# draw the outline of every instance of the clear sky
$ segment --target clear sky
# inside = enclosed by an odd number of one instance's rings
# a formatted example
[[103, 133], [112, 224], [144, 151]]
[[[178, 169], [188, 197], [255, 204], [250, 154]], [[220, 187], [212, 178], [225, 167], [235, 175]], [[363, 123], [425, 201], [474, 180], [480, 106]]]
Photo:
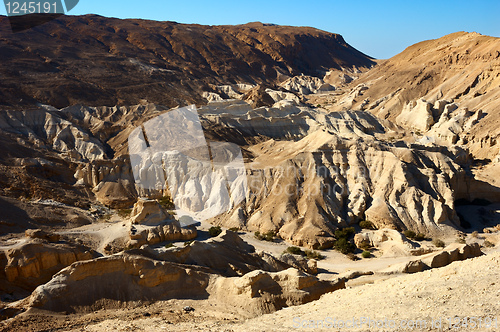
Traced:
[[[79, 4], [70, 12], [71, 16], [91, 13], [109, 17], [128, 18], [140, 18], [164, 21], [174, 21], [182, 23], [193, 23], [213, 25], [226, 24], [240, 24], [256, 21], [283, 25], [310, 26], [343, 35], [346, 41], [359, 50], [376, 58], [388, 58], [400, 52], [408, 46], [424, 40], [437, 38], [456, 31], [475, 31], [482, 34], [500, 37], [500, 0], [461, 1], [463, 0], [445, 1], [436, 0], [364, 1], [291, 0], [285, 1], [257, 0], [241, 2], [233, 1], [179, 0], [80, 0]], [[2, 5], [0, 13], [5, 15], [5, 9]]]

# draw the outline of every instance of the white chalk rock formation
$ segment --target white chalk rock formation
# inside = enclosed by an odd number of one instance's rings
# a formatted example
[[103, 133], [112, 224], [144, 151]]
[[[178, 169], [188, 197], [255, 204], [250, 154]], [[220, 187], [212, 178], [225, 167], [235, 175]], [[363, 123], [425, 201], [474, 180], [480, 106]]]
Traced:
[[290, 91], [299, 93], [305, 95], [318, 92], [321, 88], [321, 91], [327, 91], [334, 90], [333, 86], [327, 85], [324, 83], [322, 79], [316, 77], [301, 75], [303, 76], [295, 76], [286, 80], [280, 84], [280, 86]]

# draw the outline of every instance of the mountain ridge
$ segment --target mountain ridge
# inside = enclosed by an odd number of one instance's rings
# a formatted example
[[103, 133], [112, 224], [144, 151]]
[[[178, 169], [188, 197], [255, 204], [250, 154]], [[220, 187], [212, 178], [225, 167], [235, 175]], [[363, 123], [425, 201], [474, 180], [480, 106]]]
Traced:
[[272, 85], [292, 76], [303, 74], [321, 76], [331, 68], [359, 68], [363, 70], [375, 64], [372, 59], [348, 45], [341, 36], [309, 27], [268, 26], [261, 23], [236, 26], [209, 26], [130, 19], [125, 20], [92, 15], [79, 16], [63, 16], [43, 25], [15, 34], [11, 33], [7, 17], [0, 17], [0, 75], [4, 78], [0, 84], [0, 108], [32, 107], [43, 103], [59, 108], [79, 104], [94, 106], [134, 105], [145, 99], [151, 102], [171, 107], [193, 103], [203, 103], [202, 91], [211, 91], [213, 85], [244, 83]]

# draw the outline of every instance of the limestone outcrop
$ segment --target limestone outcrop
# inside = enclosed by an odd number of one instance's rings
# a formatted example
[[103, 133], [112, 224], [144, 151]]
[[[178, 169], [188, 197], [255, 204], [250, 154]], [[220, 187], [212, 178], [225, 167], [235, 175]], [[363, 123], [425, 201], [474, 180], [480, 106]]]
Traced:
[[313, 259], [309, 260], [300, 255], [295, 255], [287, 253], [283, 253], [283, 254], [279, 256], [279, 260], [301, 271], [314, 275], [318, 273], [317, 265], [317, 261]]
[[151, 245], [166, 241], [186, 241], [191, 240], [197, 237], [197, 230], [193, 227], [182, 227], [179, 221], [162, 208], [156, 200], [141, 198], [135, 204], [130, 216], [130, 223], [128, 248], [138, 248], [146, 244]]
[[483, 255], [479, 245], [477, 243], [463, 244], [453, 243], [444, 248], [443, 250], [427, 254], [418, 259], [411, 260], [408, 262], [394, 265], [380, 272], [383, 273], [415, 273], [430, 269], [443, 267], [457, 261], [461, 261]]
[[7, 291], [7, 284], [14, 285], [30, 291], [39, 285], [43, 284], [50, 280], [55, 273], [77, 261], [89, 260], [97, 257], [99, 255], [90, 248], [84, 246], [65, 243], [47, 243], [40, 239], [33, 239], [14, 248], [6, 250], [0, 253], [1, 269], [0, 275], [6, 284], [1, 287], [3, 291]]
[[186, 246], [179, 247], [175, 246], [170, 247], [165, 250], [158, 250], [150, 247], [146, 247], [128, 252], [126, 254], [140, 254], [144, 256], [159, 260], [182, 264], [192, 265], [205, 267], [213, 273], [222, 275], [227, 277], [240, 276], [255, 270], [261, 270], [271, 272], [275, 272], [290, 268], [292, 265], [280, 259], [272, 258], [273, 256], [263, 253], [256, 253], [255, 248], [244, 241], [234, 232], [224, 230], [219, 236], [203, 241], [195, 241]]
[[151, 245], [166, 241], [186, 241], [194, 239], [197, 237], [197, 232], [195, 228], [191, 227], [187, 228], [182, 228], [178, 220], [168, 220], [170, 221], [165, 221], [156, 226], [132, 225], [129, 232], [130, 239], [128, 243], [128, 248], [138, 248], [146, 244]]
[[220, 302], [244, 309], [254, 315], [272, 312], [287, 306], [302, 304], [318, 299], [322, 294], [346, 287], [344, 280], [328, 281], [320, 281], [315, 277], [302, 273], [295, 269], [290, 269], [275, 273], [256, 270], [239, 277], [223, 277], [211, 274], [201, 267], [154, 260], [139, 256], [115, 255], [76, 263], [56, 274], [47, 284], [40, 286], [31, 294], [30, 303], [31, 307], [60, 312], [86, 312], [104, 308], [116, 308], [128, 303], [132, 305], [138, 301], [144, 303], [177, 298], [203, 299], [214, 298]]
[[413, 255], [416, 256], [422, 255], [433, 251], [433, 249], [428, 247], [423, 247], [409, 240], [398, 231], [390, 229], [382, 229], [374, 231], [362, 231], [361, 233], [357, 233], [354, 237], [354, 243], [359, 248], [373, 247], [381, 251], [384, 257]]
[[130, 256], [116, 255], [83, 262], [78, 262], [56, 274], [47, 284], [38, 287], [31, 296], [30, 306], [53, 311], [91, 311], [102, 308], [118, 308], [125, 302], [141, 301], [143, 303], [150, 301], [183, 298], [201, 299], [209, 297], [206, 290], [211, 276], [200, 268], [177, 265], [173, 263], [156, 261], [139, 256]]
[[320, 281], [315, 277], [304, 273], [294, 268], [291, 268], [286, 270], [274, 273], [267, 273], [259, 270], [253, 271], [239, 278], [225, 278], [223, 277], [216, 279], [209, 289], [209, 292], [219, 301], [228, 303], [249, 313], [256, 316], [261, 314], [270, 313], [283, 308], [307, 303], [318, 299], [321, 295], [345, 288], [345, 280], [341, 279], [332, 281]]
[[299, 94], [306, 95], [321, 92], [334, 91], [335, 87], [329, 84], [324, 82], [321, 78], [309, 76], [301, 75], [303, 76], [295, 76], [281, 83], [280, 86], [292, 92], [301, 93]]

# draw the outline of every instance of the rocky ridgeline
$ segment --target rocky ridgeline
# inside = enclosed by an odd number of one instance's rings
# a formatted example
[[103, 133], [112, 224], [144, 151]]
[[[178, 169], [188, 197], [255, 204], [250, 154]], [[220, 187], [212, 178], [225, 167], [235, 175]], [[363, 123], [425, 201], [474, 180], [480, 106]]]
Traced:
[[499, 137], [500, 119], [498, 110], [500, 90], [499, 86], [500, 62], [499, 49], [500, 41], [496, 38], [473, 33], [459, 32], [437, 39], [426, 41], [410, 47], [392, 58], [382, 62], [367, 73], [362, 74], [336, 99], [340, 102], [331, 106], [331, 110], [340, 110], [344, 107], [357, 110], [362, 109], [370, 112], [381, 118], [388, 119], [411, 130], [427, 143], [451, 146], [458, 145], [468, 149], [475, 158], [496, 161], [500, 153], [500, 147], [497, 143]]

